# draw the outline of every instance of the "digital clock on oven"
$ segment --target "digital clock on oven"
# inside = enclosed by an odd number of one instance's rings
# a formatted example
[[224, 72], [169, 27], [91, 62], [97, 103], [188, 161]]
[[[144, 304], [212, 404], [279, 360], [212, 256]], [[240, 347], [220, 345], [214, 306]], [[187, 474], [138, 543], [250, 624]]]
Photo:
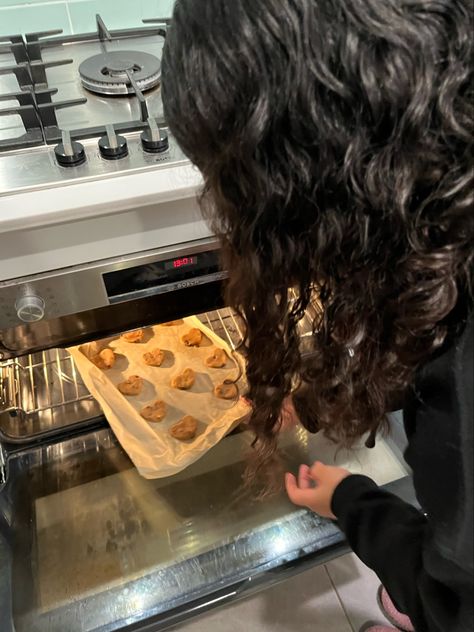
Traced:
[[196, 265], [199, 259], [195, 256], [187, 256], [167, 261], [165, 264], [165, 270], [169, 270], [181, 268], [188, 266]]

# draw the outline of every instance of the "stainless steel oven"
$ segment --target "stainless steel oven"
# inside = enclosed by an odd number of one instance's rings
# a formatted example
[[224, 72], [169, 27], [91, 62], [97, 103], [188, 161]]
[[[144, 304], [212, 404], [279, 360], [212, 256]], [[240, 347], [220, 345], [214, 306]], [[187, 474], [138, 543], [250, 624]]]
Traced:
[[[66, 348], [72, 344], [137, 327], [197, 313], [204, 323], [235, 347], [243, 334], [234, 312], [222, 303], [222, 285], [226, 273], [220, 269], [217, 244], [213, 238], [3, 282], [0, 291], [3, 308], [1, 313], [0, 416], [0, 628], [7, 632], [147, 630], [161, 630], [206, 608], [238, 598], [343, 552], [346, 544], [334, 523], [292, 506], [282, 494], [258, 503], [241, 490], [241, 477], [252, 436], [242, 428], [227, 437], [198, 462], [176, 476], [152, 481], [141, 479], [109, 428], [98, 405], [89, 395]], [[299, 429], [282, 437], [282, 454], [289, 468], [318, 458], [341, 463], [367, 473], [401, 493], [411, 495], [410, 480], [396, 450], [381, 438], [372, 450], [362, 447], [351, 453], [337, 450], [321, 437]], [[310, 312], [300, 324], [302, 338], [311, 334]]]

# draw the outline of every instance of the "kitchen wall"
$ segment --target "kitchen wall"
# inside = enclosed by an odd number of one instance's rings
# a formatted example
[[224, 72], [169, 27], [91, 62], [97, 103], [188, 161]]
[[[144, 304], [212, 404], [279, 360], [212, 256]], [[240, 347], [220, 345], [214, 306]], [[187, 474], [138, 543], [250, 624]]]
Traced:
[[141, 26], [141, 18], [154, 17], [170, 17], [175, 0], [20, 0], [0, 0], [0, 36], [10, 34], [25, 33], [44, 30], [62, 29], [65, 34], [90, 32], [95, 30], [95, 14], [99, 12], [109, 29], [133, 27]]

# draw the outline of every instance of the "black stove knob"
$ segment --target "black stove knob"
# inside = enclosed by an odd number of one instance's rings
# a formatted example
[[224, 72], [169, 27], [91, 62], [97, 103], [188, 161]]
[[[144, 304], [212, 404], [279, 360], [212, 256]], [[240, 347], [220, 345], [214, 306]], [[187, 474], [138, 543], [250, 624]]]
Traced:
[[84, 148], [82, 144], [71, 139], [70, 131], [62, 131], [62, 142], [56, 146], [54, 150], [56, 159], [61, 166], [68, 167], [74, 167], [82, 164], [86, 161], [86, 156]]
[[169, 148], [169, 144], [168, 135], [162, 130], [160, 128], [155, 119], [150, 117], [148, 120], [148, 127], [141, 133], [141, 141], [144, 151], [150, 153], [161, 153], [167, 151]]
[[106, 135], [100, 138], [98, 144], [102, 157], [108, 160], [117, 160], [126, 157], [128, 154], [128, 146], [126, 138], [120, 135], [117, 135], [114, 129], [113, 125], [106, 125]]

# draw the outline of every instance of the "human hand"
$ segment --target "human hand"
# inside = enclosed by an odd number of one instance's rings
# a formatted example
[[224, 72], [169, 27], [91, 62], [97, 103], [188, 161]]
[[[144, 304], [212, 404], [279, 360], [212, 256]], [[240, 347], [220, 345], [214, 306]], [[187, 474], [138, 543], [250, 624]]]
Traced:
[[336, 488], [342, 480], [352, 474], [346, 469], [334, 466], [327, 466], [320, 462], [315, 462], [311, 468], [306, 465], [301, 465], [299, 469], [298, 480], [293, 474], [289, 473], [285, 474], [285, 485], [287, 493], [290, 499], [295, 505], [307, 507], [316, 513], [324, 517], [335, 519], [335, 517], [331, 510], [331, 503], [334, 492]]

